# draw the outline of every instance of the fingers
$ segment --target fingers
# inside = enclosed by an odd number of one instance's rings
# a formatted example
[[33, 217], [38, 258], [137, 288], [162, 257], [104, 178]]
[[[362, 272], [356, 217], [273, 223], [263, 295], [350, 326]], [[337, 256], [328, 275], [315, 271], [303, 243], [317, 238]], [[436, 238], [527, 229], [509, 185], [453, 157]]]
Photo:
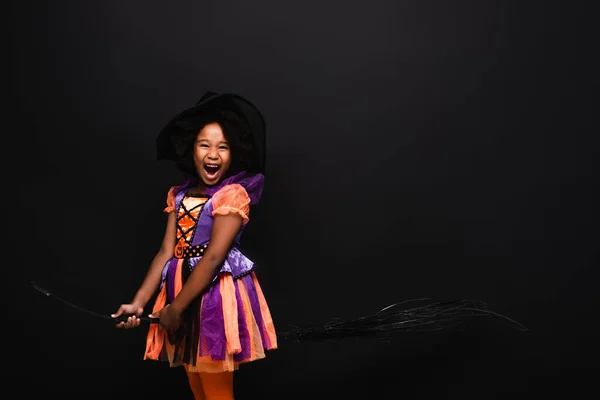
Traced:
[[[124, 311], [124, 308], [122, 304], [117, 311], [113, 314], [111, 314], [111, 317], [116, 319], [122, 315]], [[115, 326], [118, 328], [123, 328], [125, 327], [125, 323], [124, 322], [120, 322]]]
[[123, 314], [124, 310], [124, 306], [122, 304], [117, 311], [113, 314], [111, 314], [111, 317], [116, 318], [117, 318]]
[[143, 308], [135, 308], [130, 304], [122, 304], [117, 311], [117, 312], [111, 315], [112, 318], [118, 318], [124, 315], [129, 315], [126, 320], [118, 322], [115, 326], [118, 328], [122, 328], [127, 329], [134, 328], [140, 326], [141, 322], [138, 316], [140, 316], [143, 312]]
[[141, 321], [137, 316], [133, 315], [131, 316], [129, 316], [126, 325], [127, 328], [132, 328], [139, 327], [141, 323]]
[[126, 321], [122, 321], [117, 324], [116, 326], [117, 328], [121, 328], [128, 329], [138, 327], [141, 325], [141, 321], [138, 317], [134, 315], [130, 315], [127, 319]]

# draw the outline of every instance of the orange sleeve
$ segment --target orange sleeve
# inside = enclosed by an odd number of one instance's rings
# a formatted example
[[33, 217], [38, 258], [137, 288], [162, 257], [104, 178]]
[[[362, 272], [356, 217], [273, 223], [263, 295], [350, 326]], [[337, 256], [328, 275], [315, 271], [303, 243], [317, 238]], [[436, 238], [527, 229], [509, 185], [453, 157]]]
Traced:
[[212, 196], [213, 208], [212, 215], [214, 216], [218, 214], [223, 215], [231, 213], [238, 213], [243, 219], [243, 223], [245, 224], [249, 221], [250, 199], [245, 189], [240, 184], [232, 184], [224, 187], [215, 193], [213, 197]]
[[176, 187], [177, 186], [172, 186], [174, 187], [171, 187], [167, 195], [167, 199], [166, 201], [167, 207], [163, 210], [166, 214], [175, 210], [175, 198], [174, 191]]

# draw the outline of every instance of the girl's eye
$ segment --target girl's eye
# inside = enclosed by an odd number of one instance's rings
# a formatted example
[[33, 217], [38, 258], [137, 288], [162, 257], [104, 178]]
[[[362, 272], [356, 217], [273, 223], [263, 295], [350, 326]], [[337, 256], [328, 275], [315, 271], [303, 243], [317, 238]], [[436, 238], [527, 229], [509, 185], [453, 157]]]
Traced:
[[219, 149], [224, 150], [228, 150], [228, 147], [226, 146], [220, 146]]
[[203, 143], [199, 145], [201, 146], [199, 147], [206, 148], [208, 147], [208, 145]]

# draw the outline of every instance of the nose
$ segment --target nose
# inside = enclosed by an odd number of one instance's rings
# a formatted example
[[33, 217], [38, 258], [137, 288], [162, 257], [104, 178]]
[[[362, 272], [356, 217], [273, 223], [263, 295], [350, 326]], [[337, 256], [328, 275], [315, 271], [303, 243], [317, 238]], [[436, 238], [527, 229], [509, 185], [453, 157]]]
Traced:
[[211, 148], [208, 153], [207, 156], [209, 158], [213, 160], [219, 159], [218, 158], [218, 153], [216, 149], [213, 149]]

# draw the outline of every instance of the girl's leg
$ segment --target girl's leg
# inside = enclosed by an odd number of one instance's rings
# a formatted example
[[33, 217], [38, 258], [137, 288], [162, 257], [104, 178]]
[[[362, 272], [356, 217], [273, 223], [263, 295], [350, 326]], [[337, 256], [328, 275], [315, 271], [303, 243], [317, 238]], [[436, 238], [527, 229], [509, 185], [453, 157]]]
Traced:
[[204, 392], [203, 386], [200, 374], [197, 372], [190, 372], [186, 367], [185, 369], [188, 379], [189, 385], [192, 392], [195, 400], [206, 400], [207, 398]]
[[207, 373], [201, 372], [199, 375], [202, 382], [202, 386], [206, 400], [234, 400], [233, 385], [233, 372]]

